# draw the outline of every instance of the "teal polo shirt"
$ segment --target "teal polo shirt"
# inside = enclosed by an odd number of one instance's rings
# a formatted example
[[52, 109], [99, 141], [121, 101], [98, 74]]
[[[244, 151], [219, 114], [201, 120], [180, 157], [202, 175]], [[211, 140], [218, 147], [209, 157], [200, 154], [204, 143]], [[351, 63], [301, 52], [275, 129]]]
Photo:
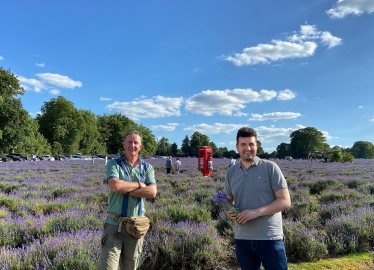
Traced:
[[[138, 164], [133, 167], [125, 160], [124, 155], [119, 158], [108, 161], [107, 168], [106, 177], [108, 181], [111, 178], [116, 178], [124, 181], [137, 182], [139, 181], [145, 183], [148, 187], [148, 185], [157, 184], [154, 175], [154, 170], [152, 166], [143, 160]], [[143, 198], [135, 197], [121, 193], [114, 192], [109, 189], [109, 194], [107, 211], [123, 217], [145, 216], [146, 212], [145, 207], [145, 199]], [[107, 216], [106, 222], [114, 225], [118, 225], [118, 222]], [[143, 170], [144, 178], [140, 174], [141, 170]]]

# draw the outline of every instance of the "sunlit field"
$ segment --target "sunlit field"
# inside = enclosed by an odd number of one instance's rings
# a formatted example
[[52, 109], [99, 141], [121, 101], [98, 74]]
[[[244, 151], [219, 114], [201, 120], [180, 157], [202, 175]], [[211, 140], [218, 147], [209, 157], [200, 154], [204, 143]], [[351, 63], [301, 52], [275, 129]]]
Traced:
[[[105, 176], [105, 166], [103, 160], [96, 160], [94, 165], [89, 160], [81, 161], [0, 162], [0, 269], [96, 269], [100, 246], [100, 238], [105, 217], [108, 187], [103, 183]], [[318, 161], [312, 163], [305, 160], [296, 160], [292, 162], [279, 160], [278, 164], [286, 177], [290, 190], [292, 206], [283, 213], [287, 255], [290, 263], [315, 262], [328, 258], [339, 258], [348, 254], [367, 253], [371, 251], [374, 245], [374, 160], [356, 160], [352, 163], [326, 163]], [[146, 159], [154, 166], [158, 188], [157, 198], [147, 201], [146, 210], [151, 222], [151, 227], [146, 236], [139, 269], [239, 269], [236, 262], [233, 241], [233, 224], [223, 213], [221, 207], [213, 202], [212, 195], [223, 188], [225, 174], [229, 163], [229, 159], [214, 159], [214, 171], [212, 177], [204, 177], [197, 170], [197, 158], [181, 158], [182, 166], [180, 174], [166, 174], [165, 159]], [[365, 266], [371, 264], [371, 256], [366, 256]]]

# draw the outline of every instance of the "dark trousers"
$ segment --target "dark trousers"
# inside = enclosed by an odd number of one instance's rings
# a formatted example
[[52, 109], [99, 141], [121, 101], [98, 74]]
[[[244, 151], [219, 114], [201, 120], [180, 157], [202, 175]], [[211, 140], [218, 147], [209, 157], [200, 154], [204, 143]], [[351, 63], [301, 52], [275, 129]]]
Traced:
[[261, 263], [266, 270], [284, 270], [288, 269], [287, 261], [284, 244], [283, 240], [247, 240], [235, 239], [236, 249], [236, 253], [237, 259], [242, 270], [259, 270]]

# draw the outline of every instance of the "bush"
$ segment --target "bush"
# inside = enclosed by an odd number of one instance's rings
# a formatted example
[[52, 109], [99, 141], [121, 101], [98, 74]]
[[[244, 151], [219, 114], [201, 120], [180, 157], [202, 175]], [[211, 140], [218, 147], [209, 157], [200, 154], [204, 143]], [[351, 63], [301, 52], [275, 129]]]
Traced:
[[217, 231], [213, 222], [205, 222], [197, 223], [187, 221], [177, 223], [167, 222], [163, 222], [155, 226], [152, 230], [147, 233], [143, 249], [144, 249], [140, 264], [140, 269], [204, 269], [216, 269], [220, 265], [227, 255], [224, 243], [217, 233]]
[[305, 226], [300, 222], [296, 221], [292, 221], [288, 219], [285, 219], [283, 226], [284, 233], [285, 237], [285, 245], [288, 257], [290, 261], [315, 261], [320, 259], [325, 258], [328, 253], [327, 247], [325, 243], [324, 238], [316, 229], [311, 229]]

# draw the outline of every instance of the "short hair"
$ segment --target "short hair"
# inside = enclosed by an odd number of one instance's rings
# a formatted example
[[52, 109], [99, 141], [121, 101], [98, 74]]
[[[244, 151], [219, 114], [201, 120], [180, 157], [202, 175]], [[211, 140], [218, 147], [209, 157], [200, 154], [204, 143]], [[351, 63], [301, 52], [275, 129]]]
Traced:
[[125, 141], [128, 136], [131, 135], [135, 134], [139, 136], [141, 141], [142, 141], [142, 134], [138, 131], [130, 131], [126, 133], [124, 140]]
[[251, 128], [247, 127], [243, 127], [239, 129], [237, 133], [236, 140], [237, 145], [239, 142], [239, 137], [255, 137], [257, 143], [257, 134], [255, 130]]

